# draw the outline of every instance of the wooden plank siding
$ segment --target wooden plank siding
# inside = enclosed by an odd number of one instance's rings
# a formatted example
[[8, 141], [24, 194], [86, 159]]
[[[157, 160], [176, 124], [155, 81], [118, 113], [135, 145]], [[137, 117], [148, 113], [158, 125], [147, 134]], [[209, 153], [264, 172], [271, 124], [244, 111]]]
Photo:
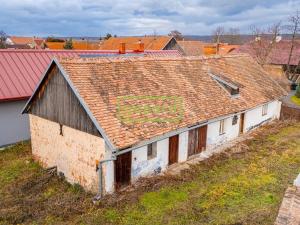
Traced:
[[36, 96], [30, 109], [29, 108], [29, 113], [33, 114], [38, 116], [81, 131], [94, 135], [101, 136], [99, 132], [86, 112], [73, 92], [71, 88], [61, 73], [57, 66], [53, 66], [47, 75], [47, 79], [43, 83]]
[[206, 149], [207, 139], [207, 125], [204, 126], [190, 130], [188, 136], [188, 156], [190, 156], [201, 153], [203, 151]]

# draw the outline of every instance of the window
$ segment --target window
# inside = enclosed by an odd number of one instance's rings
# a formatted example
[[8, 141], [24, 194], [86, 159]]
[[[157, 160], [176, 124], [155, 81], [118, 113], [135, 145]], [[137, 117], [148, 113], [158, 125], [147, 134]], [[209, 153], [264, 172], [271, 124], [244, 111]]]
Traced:
[[157, 142], [153, 142], [155, 143], [148, 144], [147, 149], [147, 159], [149, 160], [155, 158], [157, 155]]
[[262, 110], [262, 116], [263, 116], [267, 115], [268, 111], [268, 104], [264, 104], [266, 105], [263, 105]]
[[225, 119], [224, 119], [220, 121], [219, 134], [219, 135], [223, 135], [225, 132]]

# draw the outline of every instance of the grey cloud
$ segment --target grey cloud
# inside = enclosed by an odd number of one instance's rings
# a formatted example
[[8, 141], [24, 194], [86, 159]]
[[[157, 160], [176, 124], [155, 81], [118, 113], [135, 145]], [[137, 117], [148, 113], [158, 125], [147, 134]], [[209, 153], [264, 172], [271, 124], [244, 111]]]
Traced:
[[152, 34], [154, 30], [158, 33], [165, 34], [173, 29], [177, 29], [186, 34], [192, 34], [205, 35], [210, 34], [213, 29], [220, 25], [227, 27], [239, 27], [243, 32], [247, 32], [250, 25], [254, 24], [258, 26], [267, 26], [268, 24], [287, 19], [288, 15], [292, 14], [300, 4], [300, 0], [290, 0], [286, 1], [278, 0], [246, 0], [242, 1], [238, 0], [188, 0], [163, 0], [116, 0], [112, 1], [96, 0], [54, 0], [50, 1], [46, 0], [25, 0], [0, 0], [0, 28], [10, 34], [23, 35], [39, 35], [46, 36], [50, 35], [95, 36], [103, 35], [108, 32], [119, 35], [137, 35]]

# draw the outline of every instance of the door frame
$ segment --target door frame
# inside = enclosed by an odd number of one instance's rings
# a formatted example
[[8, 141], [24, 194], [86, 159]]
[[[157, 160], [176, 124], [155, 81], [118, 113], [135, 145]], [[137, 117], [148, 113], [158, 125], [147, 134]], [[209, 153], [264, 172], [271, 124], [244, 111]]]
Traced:
[[239, 134], [243, 134], [244, 133], [245, 121], [245, 113], [241, 113], [240, 116], [239, 130]]
[[[128, 186], [131, 182], [132, 163], [132, 151], [130, 151], [123, 154], [117, 156], [117, 158], [114, 162], [114, 176], [115, 190], [121, 189], [123, 187]], [[127, 159], [128, 161], [127, 166], [128, 168], [124, 170], [125, 165], [124, 164], [126, 161]], [[125, 177], [126, 178], [121, 178], [122, 176], [124, 177], [124, 173], [128, 173], [127, 174]], [[126, 179], [128, 181], [124, 181], [123, 183], [122, 179]], [[118, 163], [120, 163], [124, 165], [118, 165]], [[121, 179], [121, 181], [118, 181], [118, 179]], [[122, 159], [123, 157], [123, 161], [122, 163]]]
[[[175, 135], [171, 137], [169, 137], [169, 150], [168, 165], [171, 165], [178, 162], [179, 150], [179, 135]], [[172, 153], [175, 154], [174, 160], [172, 156], [171, 158], [171, 150], [174, 150], [175, 149], [175, 152]], [[172, 145], [176, 145], [175, 147]], [[172, 147], [173, 147], [175, 148], [171, 148]]]
[[[199, 154], [200, 153], [206, 149], [207, 141], [207, 135], [208, 125], [204, 125], [204, 126], [199, 127], [188, 131], [188, 157]], [[204, 143], [201, 142], [202, 137], [204, 137]], [[193, 145], [193, 149], [191, 149], [191, 145]], [[192, 133], [193, 131], [193, 135]], [[206, 133], [203, 133], [204, 132]], [[191, 139], [192, 138], [194, 139]]]

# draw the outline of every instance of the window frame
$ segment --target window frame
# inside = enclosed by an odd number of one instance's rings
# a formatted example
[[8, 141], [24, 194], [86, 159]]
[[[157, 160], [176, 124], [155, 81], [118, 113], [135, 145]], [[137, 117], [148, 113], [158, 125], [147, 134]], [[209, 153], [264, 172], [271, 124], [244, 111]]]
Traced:
[[262, 107], [262, 116], [266, 116], [268, 113], [268, 104], [264, 104]]
[[[153, 159], [157, 157], [157, 142], [153, 142], [153, 143], [147, 145], [147, 160], [149, 160]], [[148, 153], [151, 151], [151, 154]]]
[[225, 130], [225, 123], [226, 119], [222, 119], [221, 121], [220, 119], [219, 130], [219, 135], [222, 135], [226, 133]]

